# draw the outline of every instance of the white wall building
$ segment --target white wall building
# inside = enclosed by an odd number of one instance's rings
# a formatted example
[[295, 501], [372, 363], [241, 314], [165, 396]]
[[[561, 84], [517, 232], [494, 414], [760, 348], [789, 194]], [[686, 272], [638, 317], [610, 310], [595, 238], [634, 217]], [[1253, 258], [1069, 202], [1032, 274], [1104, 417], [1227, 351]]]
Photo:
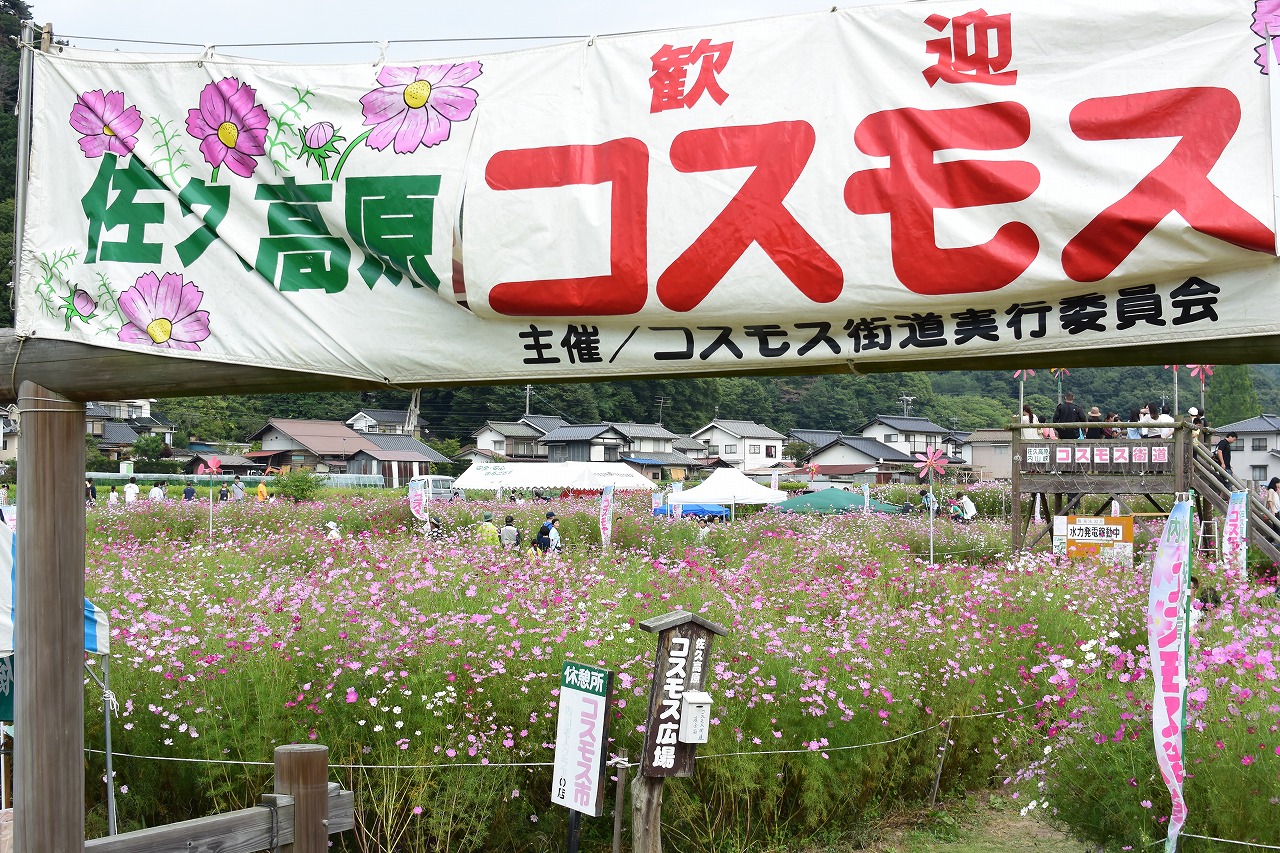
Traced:
[[717, 457], [742, 470], [761, 468], [776, 464], [782, 460], [782, 452], [786, 437], [781, 433], [751, 421], [717, 419], [691, 434], [691, 438], [702, 443], [708, 457]]

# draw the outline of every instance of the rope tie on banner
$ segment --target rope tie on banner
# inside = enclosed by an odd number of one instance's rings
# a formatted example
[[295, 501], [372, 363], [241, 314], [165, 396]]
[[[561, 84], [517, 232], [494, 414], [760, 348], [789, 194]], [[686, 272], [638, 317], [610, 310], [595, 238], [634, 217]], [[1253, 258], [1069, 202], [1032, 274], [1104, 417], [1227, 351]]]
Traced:
[[25, 342], [28, 336], [24, 335], [18, 335], [18, 345], [11, 369], [10, 382], [10, 386], [15, 396], [18, 392], [16, 377], [16, 371]]
[[196, 63], [197, 67], [203, 67], [204, 63], [213, 59], [213, 55], [215, 50], [215, 45], [207, 43], [204, 46], [204, 51]]
[[585, 41], [581, 56], [580, 62], [578, 88], [580, 92], [585, 90], [585, 79], [587, 60], [587, 56], [589, 49], [593, 47], [596, 36], [591, 34]]
[[373, 64], [373, 67], [379, 67], [385, 65], [390, 42], [385, 40], [376, 42], [376, 46], [379, 50], [379, 55]]

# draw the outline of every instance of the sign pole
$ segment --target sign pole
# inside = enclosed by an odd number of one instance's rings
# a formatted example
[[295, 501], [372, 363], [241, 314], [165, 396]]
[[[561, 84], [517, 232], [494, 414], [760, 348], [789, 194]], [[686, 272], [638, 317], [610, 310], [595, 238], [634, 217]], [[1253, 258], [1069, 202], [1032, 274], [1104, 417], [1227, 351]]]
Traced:
[[619, 750], [616, 764], [617, 770], [617, 781], [615, 793], [615, 808], [612, 853], [621, 853], [623, 814], [625, 806], [625, 794], [628, 752], [624, 748]]
[[581, 813], [576, 810], [570, 810], [568, 824], [567, 853], [578, 853], [579, 847]]

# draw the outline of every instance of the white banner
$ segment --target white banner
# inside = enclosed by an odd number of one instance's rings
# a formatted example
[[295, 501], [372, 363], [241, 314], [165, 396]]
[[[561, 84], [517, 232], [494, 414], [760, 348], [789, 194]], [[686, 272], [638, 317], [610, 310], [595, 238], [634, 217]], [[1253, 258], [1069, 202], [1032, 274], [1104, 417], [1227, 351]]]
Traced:
[[1255, 310], [1277, 298], [1266, 80], [1258, 64], [1262, 26], [1244, 0], [1012, 2], [1000, 5], [948, 2], [899, 4], [598, 39], [507, 54], [404, 65], [295, 66], [214, 56], [150, 56], [58, 49], [35, 57], [31, 175], [18, 290], [18, 332], [119, 348], [400, 383], [817, 368], [847, 362], [977, 357], [1280, 334], [1280, 313]]
[[668, 502], [671, 506], [670, 517], [677, 520], [682, 518], [683, 505], [682, 504], [683, 482], [673, 482], [671, 486]]
[[1165, 847], [1166, 853], [1176, 853], [1178, 836], [1185, 821], [1187, 809], [1183, 794], [1185, 774], [1184, 757], [1185, 698], [1187, 681], [1187, 658], [1191, 525], [1191, 506], [1189, 501], [1178, 501], [1170, 512], [1153, 561], [1148, 607], [1148, 647], [1153, 683], [1152, 724], [1157, 762], [1171, 797], [1171, 813]]
[[599, 519], [602, 547], [608, 549], [611, 543], [614, 509], [614, 485], [606, 485], [601, 492], [599, 512]]
[[1244, 575], [1247, 568], [1248, 524], [1248, 491], [1232, 491], [1224, 522], [1223, 553], [1224, 562]]

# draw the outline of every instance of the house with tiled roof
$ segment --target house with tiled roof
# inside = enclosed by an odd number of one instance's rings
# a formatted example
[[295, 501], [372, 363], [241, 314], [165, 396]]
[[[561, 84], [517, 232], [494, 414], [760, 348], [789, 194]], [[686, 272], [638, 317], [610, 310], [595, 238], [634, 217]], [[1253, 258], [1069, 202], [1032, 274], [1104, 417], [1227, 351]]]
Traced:
[[942, 446], [944, 441], [951, 431], [923, 417], [906, 417], [890, 415], [878, 415], [853, 432], [857, 435], [867, 437], [892, 447], [904, 453], [915, 453]]
[[518, 422], [486, 421], [482, 427], [472, 433], [475, 448], [511, 461], [546, 461], [546, 450], [537, 443], [544, 433], [526, 423]]
[[1232, 468], [1238, 478], [1259, 481], [1265, 484], [1272, 477], [1280, 475], [1280, 415], [1262, 414], [1255, 417], [1214, 428], [1216, 438], [1228, 432], [1236, 432], [1238, 437], [1233, 447]]
[[913, 457], [889, 445], [867, 436], [846, 436], [842, 435], [828, 444], [809, 453], [803, 461], [808, 467], [819, 466], [820, 469], [836, 465], [882, 465], [888, 463], [896, 468], [915, 461]]
[[412, 427], [407, 426], [408, 411], [373, 409], [361, 409], [344, 423], [353, 430], [365, 434], [375, 434], [405, 435], [418, 439], [424, 438], [428, 431], [426, 421], [420, 416], [416, 416]]
[[376, 446], [376, 450], [360, 450], [351, 456], [347, 472], [355, 474], [377, 474], [382, 476], [386, 487], [397, 488], [413, 477], [431, 473], [431, 464], [451, 464], [452, 460], [412, 436], [404, 434], [364, 433], [364, 437]]
[[266, 425], [248, 438], [252, 441], [260, 441], [262, 450], [244, 454], [247, 458], [262, 462], [272, 468], [287, 468], [313, 470], [318, 473], [357, 473], [349, 470], [349, 462], [354, 455], [362, 451], [373, 453], [381, 451], [366, 436], [351, 429], [343, 422], [318, 420], [270, 418]]
[[580, 461], [620, 461], [621, 454], [630, 444], [626, 434], [611, 424], [601, 423], [584, 425], [565, 425], [552, 430], [539, 439], [539, 444], [545, 448], [548, 462]]
[[787, 437], [770, 428], [752, 421], [723, 419], [717, 418], [702, 428], [693, 432], [690, 437], [703, 443], [706, 459], [718, 458], [741, 470], [758, 468], [770, 465], [782, 459], [782, 450]]
[[789, 431], [788, 436], [791, 442], [805, 444], [814, 449], [824, 447], [842, 435], [842, 431], [834, 430], [823, 430], [796, 428]]
[[[109, 458], [118, 458], [132, 447], [132, 442], [144, 435], [158, 435], [168, 445], [173, 446], [175, 425], [151, 405], [154, 401], [147, 399], [86, 402], [85, 419], [85, 434], [98, 440], [100, 453]], [[123, 443], [131, 432], [134, 438], [127, 445]], [[107, 431], [108, 423], [116, 426]], [[128, 430], [119, 429], [124, 425]]]

